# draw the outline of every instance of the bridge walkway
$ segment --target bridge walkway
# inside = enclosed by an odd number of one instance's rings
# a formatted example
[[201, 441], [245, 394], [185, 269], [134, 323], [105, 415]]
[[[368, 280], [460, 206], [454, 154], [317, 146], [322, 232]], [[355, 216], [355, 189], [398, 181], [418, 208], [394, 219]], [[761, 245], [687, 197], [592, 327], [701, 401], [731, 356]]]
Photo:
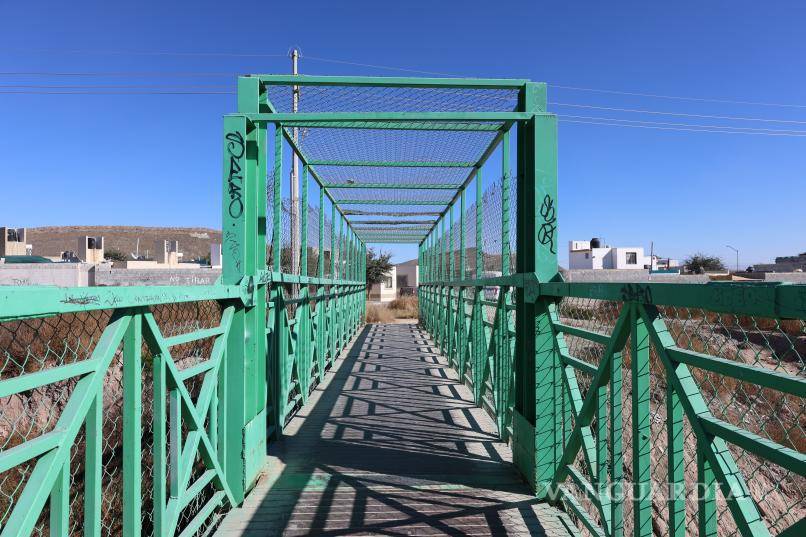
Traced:
[[511, 450], [496, 437], [494, 421], [473, 403], [471, 391], [458, 382], [456, 373], [432, 345], [424, 331], [414, 324], [379, 324], [366, 326], [327, 380], [316, 389], [308, 403], [288, 424], [285, 438], [272, 447], [267, 472], [239, 509], [230, 512], [217, 530], [219, 536], [312, 535], [575, 535], [567, 515], [535, 499], [511, 463]]

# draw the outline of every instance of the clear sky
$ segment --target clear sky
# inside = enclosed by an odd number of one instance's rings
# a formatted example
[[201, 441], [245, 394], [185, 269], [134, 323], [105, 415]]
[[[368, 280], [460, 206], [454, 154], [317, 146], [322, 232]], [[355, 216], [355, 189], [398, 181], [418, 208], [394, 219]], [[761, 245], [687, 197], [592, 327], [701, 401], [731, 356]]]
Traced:
[[[514, 2], [413, 0], [405, 2], [354, 1], [350, 2], [0, 2], [0, 223], [17, 226], [110, 224], [220, 227], [221, 115], [235, 110], [235, 73], [289, 72], [288, 48], [302, 48], [301, 71], [308, 74], [401, 75], [405, 72], [321, 60], [326, 59], [465, 76], [528, 78], [549, 83], [550, 110], [559, 114], [559, 239], [561, 264], [567, 263], [566, 241], [599, 236], [612, 245], [654, 247], [657, 254], [680, 258], [697, 251], [719, 255], [732, 265], [735, 257], [725, 244], [740, 248], [742, 266], [806, 250], [806, 38], [806, 6], [801, 2]], [[705, 99], [700, 101], [585, 91], [560, 86]], [[21, 75], [31, 73], [125, 73], [117, 76]], [[417, 254], [410, 249], [394, 249], [398, 261]], [[132, 94], [169, 91], [219, 94]], [[136, 88], [90, 88], [86, 86], [144, 86]], [[208, 76], [180, 76], [176, 73], [212, 74]]]

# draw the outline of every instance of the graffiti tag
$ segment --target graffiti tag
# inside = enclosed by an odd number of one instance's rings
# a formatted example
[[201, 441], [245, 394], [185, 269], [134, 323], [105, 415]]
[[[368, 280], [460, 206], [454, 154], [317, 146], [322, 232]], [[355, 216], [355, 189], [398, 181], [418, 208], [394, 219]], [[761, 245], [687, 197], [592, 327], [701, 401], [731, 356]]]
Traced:
[[643, 303], [652, 303], [652, 294], [650, 286], [644, 286], [636, 284], [626, 284], [622, 286], [621, 291], [622, 300], [627, 301], [633, 301]]
[[228, 190], [230, 201], [228, 210], [231, 217], [238, 218], [242, 216], [244, 209], [242, 194], [243, 182], [242, 167], [240, 161], [245, 152], [245, 144], [241, 132], [235, 131], [225, 135], [227, 142], [226, 146], [229, 157], [229, 168], [227, 180]]
[[538, 240], [542, 245], [547, 246], [552, 254], [556, 254], [556, 245], [555, 241], [556, 225], [556, 208], [554, 204], [554, 200], [547, 194], [544, 198], [540, 208], [540, 214], [543, 219], [543, 223], [538, 231]]

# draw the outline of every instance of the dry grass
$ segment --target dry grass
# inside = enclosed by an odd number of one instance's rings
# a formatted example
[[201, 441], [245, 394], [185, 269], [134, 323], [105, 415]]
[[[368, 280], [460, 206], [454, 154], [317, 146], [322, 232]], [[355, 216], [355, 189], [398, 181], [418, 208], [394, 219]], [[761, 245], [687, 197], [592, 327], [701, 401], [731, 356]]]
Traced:
[[394, 317], [389, 309], [385, 306], [368, 303], [366, 309], [366, 323], [390, 323], [394, 321]]
[[366, 323], [391, 323], [398, 319], [418, 319], [418, 301], [416, 297], [403, 297], [394, 300], [384, 305], [380, 305], [371, 303], [367, 303]]
[[418, 319], [418, 298], [414, 296], [407, 296], [405, 297], [397, 298], [388, 304], [388, 307], [392, 312], [395, 318], [402, 319]]

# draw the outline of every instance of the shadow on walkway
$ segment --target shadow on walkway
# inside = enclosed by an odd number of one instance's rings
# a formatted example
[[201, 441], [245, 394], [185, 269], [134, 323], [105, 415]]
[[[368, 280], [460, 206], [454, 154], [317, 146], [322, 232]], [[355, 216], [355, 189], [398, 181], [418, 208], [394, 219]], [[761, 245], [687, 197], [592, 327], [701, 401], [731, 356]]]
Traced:
[[498, 440], [493, 420], [473, 403], [472, 396], [416, 324], [367, 325], [357, 338], [346, 357], [334, 367], [334, 374], [317, 388], [308, 403], [290, 422], [283, 441], [272, 444], [267, 473], [240, 508], [230, 512], [217, 531], [220, 536], [310, 535], [570, 535], [572, 524], [559, 510], [535, 500], [512, 466], [510, 449]]

